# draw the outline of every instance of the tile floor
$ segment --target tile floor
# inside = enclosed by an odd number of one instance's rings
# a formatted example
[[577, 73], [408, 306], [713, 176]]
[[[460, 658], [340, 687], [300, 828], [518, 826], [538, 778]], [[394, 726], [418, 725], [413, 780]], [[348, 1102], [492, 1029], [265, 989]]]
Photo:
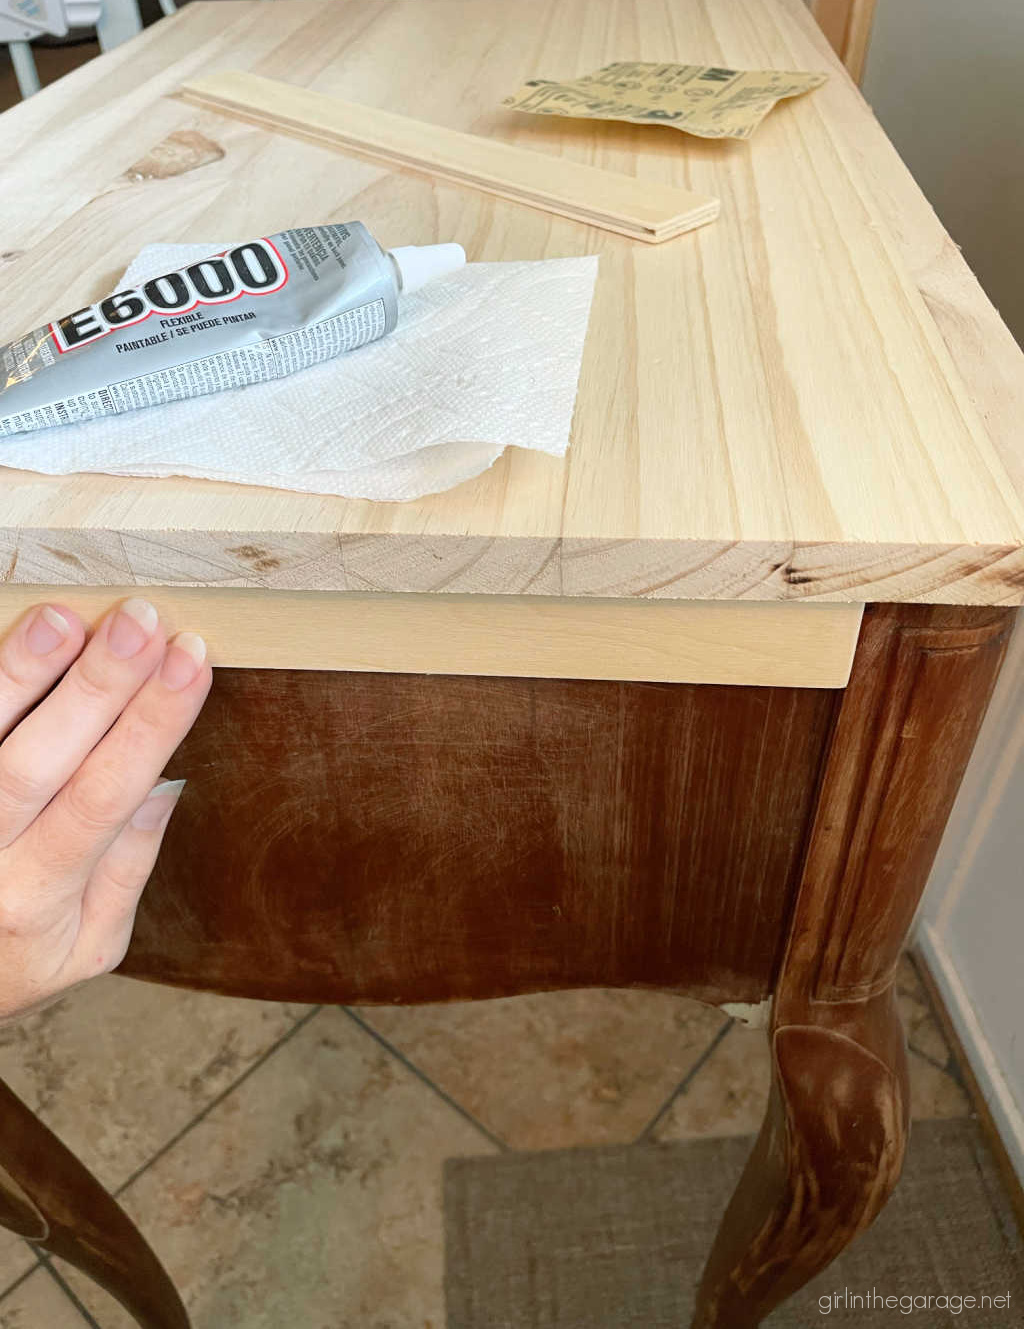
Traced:
[[[85, 986], [54, 1007], [0, 1033], [0, 1075], [119, 1197], [169, 1268], [199, 1329], [276, 1329], [291, 1322], [318, 1329], [444, 1329], [441, 1171], [443, 1158], [459, 1154], [754, 1132], [761, 1121], [768, 1074], [764, 1035], [730, 1023], [719, 1011], [664, 994], [602, 991], [561, 993], [466, 1005], [352, 1010], [279, 1005], [185, 993], [113, 977]], [[0, 1329], [134, 1329], [134, 1322], [105, 1294], [61, 1262], [41, 1264], [27, 1243], [0, 1233]], [[970, 1111], [956, 1070], [912, 963], [903, 962], [899, 993], [909, 1036], [915, 1116], [955, 1116]]]

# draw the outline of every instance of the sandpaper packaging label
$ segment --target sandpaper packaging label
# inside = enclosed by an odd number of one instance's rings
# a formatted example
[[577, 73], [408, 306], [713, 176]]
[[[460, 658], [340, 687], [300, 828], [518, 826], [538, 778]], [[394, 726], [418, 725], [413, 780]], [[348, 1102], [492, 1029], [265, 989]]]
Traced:
[[825, 73], [738, 70], [712, 66], [620, 61], [570, 81], [532, 80], [503, 103], [513, 109], [538, 114], [662, 124], [705, 138], [749, 138], [778, 100], [812, 91], [828, 80]]
[[373, 341], [391, 331], [397, 322], [399, 285], [390, 259], [359, 222], [296, 229], [249, 241], [126, 289], [46, 325], [0, 349], [0, 437], [82, 421], [282, 377]]

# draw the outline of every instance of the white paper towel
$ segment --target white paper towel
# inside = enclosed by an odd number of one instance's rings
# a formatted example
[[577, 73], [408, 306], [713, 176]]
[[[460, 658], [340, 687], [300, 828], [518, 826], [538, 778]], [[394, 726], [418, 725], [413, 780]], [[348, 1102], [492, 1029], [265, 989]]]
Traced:
[[[447, 489], [487, 469], [509, 444], [561, 455], [566, 452], [598, 260], [589, 258], [473, 264], [401, 300], [398, 329], [382, 340], [287, 378], [74, 425], [12, 436], [0, 442], [0, 464], [52, 474], [92, 471], [143, 476], [181, 475], [378, 500], [406, 500]], [[224, 248], [223, 242], [204, 245], [152, 245], [141, 251], [124, 275], [124, 284], [135, 284]]]

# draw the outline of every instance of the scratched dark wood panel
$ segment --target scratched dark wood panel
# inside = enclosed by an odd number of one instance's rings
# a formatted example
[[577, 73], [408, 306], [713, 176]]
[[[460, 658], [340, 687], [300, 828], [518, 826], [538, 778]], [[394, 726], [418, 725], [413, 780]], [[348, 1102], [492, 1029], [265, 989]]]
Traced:
[[758, 1001], [768, 992], [778, 964], [836, 694], [830, 691], [294, 671], [220, 670], [204, 711], [167, 773], [189, 779], [143, 904], [123, 972], [178, 984], [283, 999], [417, 1002], [599, 984], [674, 987], [708, 999]]

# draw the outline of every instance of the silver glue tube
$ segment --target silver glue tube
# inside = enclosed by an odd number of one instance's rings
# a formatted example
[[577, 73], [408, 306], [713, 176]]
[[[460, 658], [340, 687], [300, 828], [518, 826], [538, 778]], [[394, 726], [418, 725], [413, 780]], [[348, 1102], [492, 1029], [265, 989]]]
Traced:
[[385, 253], [360, 222], [295, 229], [253, 240], [117, 293], [0, 348], [0, 437], [114, 414], [282, 377], [362, 346], [392, 331], [398, 320], [398, 296], [465, 264], [465, 253], [458, 244], [404, 247]]

